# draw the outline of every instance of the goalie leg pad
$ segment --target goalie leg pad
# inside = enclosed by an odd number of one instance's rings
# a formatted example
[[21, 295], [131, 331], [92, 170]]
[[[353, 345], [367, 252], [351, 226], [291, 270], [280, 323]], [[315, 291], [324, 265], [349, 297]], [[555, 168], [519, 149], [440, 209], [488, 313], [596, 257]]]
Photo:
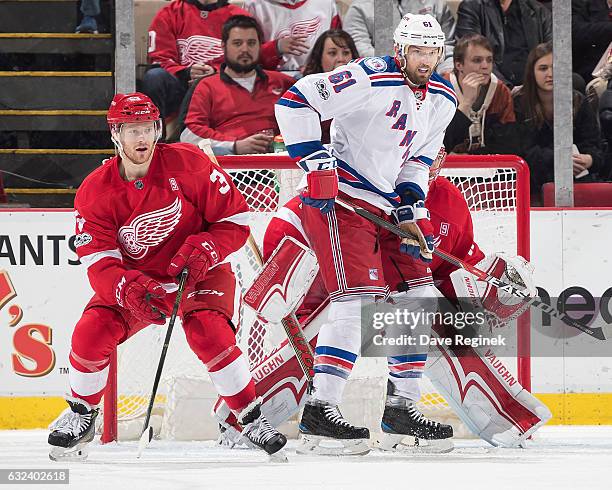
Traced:
[[426, 368], [426, 373], [434, 386], [444, 397], [455, 412], [474, 434], [480, 437], [494, 446], [517, 447], [534, 432], [551, 418], [549, 409], [522, 387], [489, 348], [483, 353], [479, 350], [463, 346], [460, 352], [453, 352], [444, 346], [438, 346], [438, 352], [430, 354], [430, 361]]
[[278, 322], [295, 310], [302, 301], [315, 278], [318, 271], [318, 267], [315, 254], [308, 248], [290, 236], [286, 236], [274, 251], [243, 297], [244, 301], [267, 321]]
[[[292, 347], [285, 339], [267, 356], [251, 369], [251, 373], [255, 383], [256, 395], [263, 398], [261, 410], [271, 424], [277, 427], [298, 413], [305, 403], [307, 398], [307, 379], [300, 367]], [[230, 435], [238, 436], [241, 428], [230, 429], [237, 424], [237, 419], [222, 398], [219, 398], [213, 409], [213, 414], [220, 424], [228, 429], [223, 436], [224, 441]], [[317, 340], [317, 336], [321, 327], [327, 321], [330, 308], [329, 304], [303, 326], [304, 335], [314, 350]]]

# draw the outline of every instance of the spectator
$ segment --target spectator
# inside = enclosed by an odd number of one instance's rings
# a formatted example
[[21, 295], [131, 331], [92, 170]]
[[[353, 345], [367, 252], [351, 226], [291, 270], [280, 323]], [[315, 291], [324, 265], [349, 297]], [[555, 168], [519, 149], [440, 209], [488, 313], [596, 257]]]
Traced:
[[592, 71], [612, 41], [612, 3], [607, 0], [572, 0], [572, 37], [573, 65], [574, 71], [580, 74], [587, 83], [593, 78]]
[[214, 154], [237, 154], [264, 153], [269, 150], [274, 135], [279, 133], [274, 113], [274, 104], [283, 93], [296, 82], [293, 78], [281, 73], [263, 70], [258, 63], [263, 35], [261, 28], [255, 19], [249, 16], [239, 15], [232, 17], [224, 24], [222, 34], [222, 45], [225, 61], [221, 66], [219, 72], [198, 82], [188, 106], [184, 129], [181, 135], [181, 141], [198, 144], [204, 139], [210, 139]]
[[606, 142], [605, 169], [600, 170], [600, 178], [604, 180], [610, 180], [612, 177], [612, 80], [608, 80], [607, 87], [601, 94], [599, 104], [598, 111], [599, 119], [603, 136]]
[[341, 29], [341, 22], [337, 10], [335, 0], [245, 0], [245, 9], [257, 19], [263, 28], [265, 40], [278, 39], [279, 50], [284, 53], [277, 69], [290, 72], [295, 75], [299, 74], [306, 62], [307, 57], [314, 42], [323, 32], [329, 29]]
[[[524, 84], [515, 95], [514, 103], [517, 122], [520, 132], [522, 147], [520, 153], [526, 160], [530, 167], [532, 196], [539, 198], [541, 187], [544, 183], [554, 181], [553, 103], [552, 43], [546, 43], [537, 46], [529, 55], [525, 69]], [[573, 139], [575, 147], [573, 157], [573, 171], [576, 181], [592, 181], [597, 179], [597, 173], [604, 170], [600, 134], [596, 117], [585, 97], [574, 90], [573, 103]]]
[[457, 39], [471, 33], [481, 34], [489, 39], [494, 50], [494, 74], [511, 87], [522, 84], [525, 65], [528, 54], [535, 46], [552, 40], [552, 19], [551, 12], [535, 0], [463, 0], [459, 6], [456, 34]]
[[[445, 0], [392, 0], [397, 3], [400, 11], [400, 16], [410, 12], [417, 14], [430, 14], [439, 22], [446, 37], [445, 58], [436, 69], [440, 73], [448, 72], [453, 69], [453, 51], [456, 23], [452, 13]], [[374, 0], [354, 0], [349, 9], [344, 19], [344, 28], [353, 38], [361, 56], [375, 56], [374, 37]]]
[[351, 60], [360, 57], [352, 37], [346, 32], [339, 29], [332, 29], [324, 32], [319, 37], [314, 44], [305, 64], [303, 74], [304, 76], [316, 73], [322, 73], [331, 71], [338, 67], [347, 63]]
[[471, 34], [459, 39], [454, 51], [454, 71], [442, 75], [451, 82], [455, 89], [459, 104], [455, 116], [448, 127], [445, 136], [445, 146], [455, 153], [515, 153], [517, 149], [516, 134], [514, 130], [515, 115], [510, 90], [493, 73], [493, 48], [486, 37], [476, 34]]
[[[228, 0], [173, 0], [156, 14], [149, 29], [149, 62], [156, 66], [145, 73], [141, 90], [150, 97], [158, 108], [163, 118], [175, 113], [180, 106], [190, 84], [201, 78], [212, 74], [223, 61], [223, 50], [221, 46], [221, 32], [224, 22], [234, 15], [248, 15], [246, 11], [234, 5], [228, 5]], [[271, 42], [262, 46], [262, 61], [265, 67], [274, 68], [280, 60], [275, 43]]]
[[[303, 73], [304, 76], [317, 73], [329, 72], [353, 59], [357, 59], [359, 54], [352, 38], [348, 33], [342, 30], [327, 30], [316, 41], [307, 59]], [[321, 121], [322, 136], [321, 140], [323, 144], [330, 143], [330, 132], [331, 120]]]
[[98, 34], [98, 27], [96, 17], [101, 13], [100, 4], [100, 0], [81, 0], [80, 10], [83, 16], [80, 23], [76, 28], [76, 33], [89, 33]]

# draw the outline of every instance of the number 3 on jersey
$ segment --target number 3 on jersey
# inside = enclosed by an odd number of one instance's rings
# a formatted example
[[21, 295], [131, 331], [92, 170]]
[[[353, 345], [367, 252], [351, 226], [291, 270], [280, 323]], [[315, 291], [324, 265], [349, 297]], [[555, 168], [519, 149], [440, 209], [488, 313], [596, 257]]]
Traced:
[[220, 172], [214, 168], [210, 175], [211, 182], [219, 181], [220, 185], [218, 190], [222, 194], [226, 194], [230, 189], [230, 187], [225, 176]]
[[328, 77], [329, 81], [333, 84], [334, 92], [339, 93], [346, 88], [356, 83], [356, 80], [352, 78], [352, 73], [348, 71], [344, 71], [337, 73], [333, 74]]

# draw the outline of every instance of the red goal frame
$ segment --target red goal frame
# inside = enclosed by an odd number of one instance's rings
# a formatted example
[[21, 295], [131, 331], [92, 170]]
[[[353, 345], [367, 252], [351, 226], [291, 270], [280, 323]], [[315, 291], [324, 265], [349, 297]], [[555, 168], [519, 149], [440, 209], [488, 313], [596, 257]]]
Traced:
[[[516, 173], [516, 186], [517, 254], [530, 261], [530, 189], [529, 168], [522, 158], [512, 155], [448, 155], [444, 168], [466, 168], [483, 169], [498, 168], [513, 169]], [[296, 170], [296, 161], [288, 156], [265, 154], [267, 155], [227, 156], [218, 158], [220, 165], [226, 170], [259, 170], [263, 169], [280, 170]], [[104, 408], [103, 412], [104, 426], [101, 442], [105, 443], [117, 440], [118, 435], [117, 426], [117, 354], [115, 350], [111, 356], [108, 381], [104, 397]], [[531, 390], [530, 331], [530, 318], [528, 310], [518, 319], [517, 338], [517, 375], [519, 381], [527, 390]]]

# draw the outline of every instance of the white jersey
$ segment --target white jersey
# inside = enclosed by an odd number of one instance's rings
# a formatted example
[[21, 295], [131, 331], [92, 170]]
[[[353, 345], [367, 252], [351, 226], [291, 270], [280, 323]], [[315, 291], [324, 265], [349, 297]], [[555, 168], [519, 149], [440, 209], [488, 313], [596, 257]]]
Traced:
[[[243, 7], [261, 24], [264, 34], [264, 40], [268, 41], [290, 36], [306, 36], [306, 42], [311, 48], [319, 36], [328, 29], [338, 27], [340, 23], [335, 0], [308, 0], [296, 3], [268, 0], [246, 0]], [[298, 71], [305, 65], [308, 53], [299, 56], [284, 54], [280, 65], [278, 69], [284, 71]]]
[[424, 87], [413, 89], [406, 82], [394, 58], [389, 56], [357, 59], [328, 73], [310, 75], [300, 80], [276, 103], [276, 117], [287, 148], [292, 157], [303, 157], [323, 148], [321, 144], [320, 121], [333, 119], [331, 127], [331, 151], [338, 161], [339, 190], [352, 197], [362, 199], [388, 212], [402, 202], [396, 190], [400, 183], [424, 199], [428, 190], [429, 169], [443, 144], [444, 132], [455, 114], [457, 101], [451, 84], [435, 73]]

